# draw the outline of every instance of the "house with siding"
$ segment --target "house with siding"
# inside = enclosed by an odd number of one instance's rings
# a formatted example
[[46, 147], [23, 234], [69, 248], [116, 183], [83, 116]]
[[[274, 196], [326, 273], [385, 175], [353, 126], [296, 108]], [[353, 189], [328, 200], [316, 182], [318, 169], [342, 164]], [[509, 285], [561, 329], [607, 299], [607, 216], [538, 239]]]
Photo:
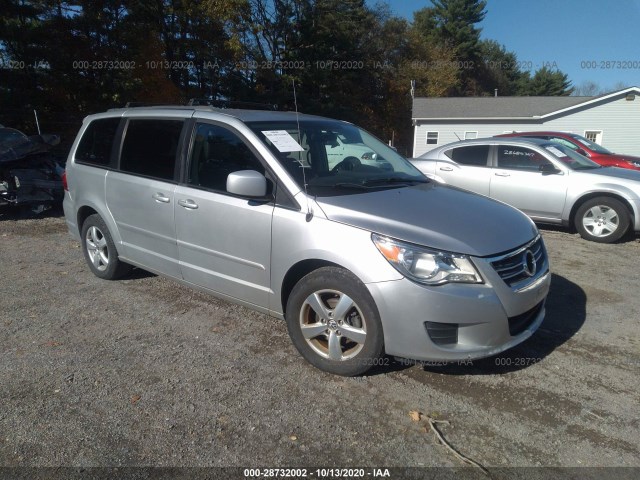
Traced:
[[413, 157], [418, 156], [439, 146], [459, 140], [485, 137], [521, 131], [560, 131], [580, 134], [614, 152], [640, 156], [640, 87], [630, 87], [625, 89], [595, 97], [562, 96], [494, 97], [461, 97], [431, 98], [417, 97], [413, 99], [412, 118], [414, 129]]

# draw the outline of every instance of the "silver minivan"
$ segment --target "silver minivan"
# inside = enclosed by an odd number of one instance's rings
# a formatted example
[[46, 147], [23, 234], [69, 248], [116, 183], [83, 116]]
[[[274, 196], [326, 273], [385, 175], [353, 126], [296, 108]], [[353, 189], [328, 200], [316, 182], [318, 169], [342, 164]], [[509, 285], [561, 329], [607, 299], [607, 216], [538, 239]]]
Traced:
[[[70, 233], [80, 241], [89, 268], [98, 277], [111, 280], [125, 276], [134, 265], [264, 313], [285, 319], [293, 343], [305, 359], [320, 369], [339, 375], [357, 375], [385, 362], [385, 355], [421, 361], [459, 361], [491, 356], [524, 341], [542, 324], [551, 275], [545, 246], [533, 221], [514, 208], [487, 198], [430, 181], [404, 158], [367, 132], [350, 123], [291, 112], [221, 110], [208, 107], [149, 107], [113, 110], [87, 117], [72, 147], [66, 168], [64, 210]], [[326, 146], [328, 137], [367, 147], [377, 161], [365, 162], [351, 154], [330, 166]]]

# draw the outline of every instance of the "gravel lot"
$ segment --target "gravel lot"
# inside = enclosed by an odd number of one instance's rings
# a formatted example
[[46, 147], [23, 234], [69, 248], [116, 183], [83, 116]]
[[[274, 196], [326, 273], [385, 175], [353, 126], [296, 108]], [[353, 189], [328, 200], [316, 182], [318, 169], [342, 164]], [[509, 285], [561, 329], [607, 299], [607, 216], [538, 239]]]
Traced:
[[[300, 466], [351, 467], [463, 466], [425, 427], [425, 415], [451, 423], [437, 425], [449, 443], [462, 453], [489, 468], [513, 466], [640, 466], [640, 344], [638, 332], [640, 243], [636, 238], [617, 245], [599, 245], [562, 230], [543, 229], [554, 273], [545, 322], [533, 338], [499, 357], [461, 365], [422, 367], [396, 364], [361, 378], [342, 378], [324, 374], [304, 362], [289, 341], [284, 322], [217, 300], [140, 270], [127, 280], [108, 282], [94, 277], [85, 265], [79, 245], [67, 234], [63, 218], [58, 213], [40, 218], [21, 218], [0, 214], [0, 466], [193, 466], [285, 467]], [[412, 410], [425, 414], [419, 422], [409, 416]]]

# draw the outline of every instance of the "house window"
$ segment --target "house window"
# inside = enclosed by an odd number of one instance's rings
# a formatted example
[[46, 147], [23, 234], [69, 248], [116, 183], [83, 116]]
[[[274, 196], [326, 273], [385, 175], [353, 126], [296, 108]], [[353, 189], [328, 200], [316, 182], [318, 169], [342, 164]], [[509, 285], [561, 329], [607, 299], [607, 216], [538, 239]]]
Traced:
[[426, 143], [427, 145], [436, 144], [438, 143], [438, 135], [439, 135], [437, 131], [428, 131], [427, 134], [426, 139]]
[[465, 140], [472, 139], [476, 139], [477, 137], [478, 132], [476, 131], [466, 131], [464, 134], [464, 138]]
[[603, 132], [601, 130], [597, 131], [593, 130], [591, 131], [585, 131], [584, 136], [590, 141], [599, 144], [601, 144], [602, 140], [602, 134]]

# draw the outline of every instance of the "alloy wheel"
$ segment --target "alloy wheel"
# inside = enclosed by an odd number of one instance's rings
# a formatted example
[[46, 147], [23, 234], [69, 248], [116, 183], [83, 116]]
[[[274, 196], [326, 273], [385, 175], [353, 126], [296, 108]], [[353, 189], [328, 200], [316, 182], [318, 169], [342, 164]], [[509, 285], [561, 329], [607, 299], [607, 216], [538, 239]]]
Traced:
[[353, 358], [363, 349], [367, 334], [366, 321], [362, 312], [355, 302], [344, 293], [334, 290], [319, 290], [308, 296], [301, 307], [299, 319], [301, 332], [305, 340], [315, 353], [324, 358], [335, 361], [344, 361]]
[[108, 268], [109, 260], [109, 255], [107, 242], [105, 236], [97, 226], [91, 226], [86, 233], [85, 241], [88, 255], [91, 262], [97, 270], [103, 272]]

